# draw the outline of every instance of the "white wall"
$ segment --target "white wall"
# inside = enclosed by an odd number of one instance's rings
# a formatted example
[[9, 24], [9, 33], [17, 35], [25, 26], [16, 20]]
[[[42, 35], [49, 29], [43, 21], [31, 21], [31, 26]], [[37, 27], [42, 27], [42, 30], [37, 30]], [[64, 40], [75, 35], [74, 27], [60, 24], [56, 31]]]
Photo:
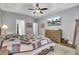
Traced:
[[[49, 17], [45, 17], [38, 20], [39, 24], [39, 33], [40, 33], [44, 35], [45, 35], [45, 29], [62, 29], [63, 31], [63, 37], [65, 37], [69, 39], [69, 43], [70, 41], [72, 44], [74, 35], [75, 23], [75, 17], [76, 19], [79, 15], [79, 7], [77, 7], [79, 6], [75, 7], [62, 11], [55, 14], [50, 15], [53, 17], [54, 16], [61, 16], [62, 18], [62, 25], [60, 26], [48, 26], [47, 23], [47, 18]], [[41, 28], [41, 24], [44, 23], [45, 23], [45, 28]]]
[[[8, 28], [7, 32], [10, 33], [16, 33], [16, 21], [17, 19], [24, 20], [25, 20], [25, 24], [28, 23], [28, 22], [33, 23], [33, 18], [29, 16], [21, 14], [11, 12], [3, 11], [2, 14], [2, 25], [4, 25], [4, 24], [8, 26]], [[32, 32], [32, 29], [34, 28], [28, 29], [26, 27], [25, 31], [27, 34], [28, 30], [30, 32]], [[25, 26], [26, 26], [27, 25], [25, 25]]]

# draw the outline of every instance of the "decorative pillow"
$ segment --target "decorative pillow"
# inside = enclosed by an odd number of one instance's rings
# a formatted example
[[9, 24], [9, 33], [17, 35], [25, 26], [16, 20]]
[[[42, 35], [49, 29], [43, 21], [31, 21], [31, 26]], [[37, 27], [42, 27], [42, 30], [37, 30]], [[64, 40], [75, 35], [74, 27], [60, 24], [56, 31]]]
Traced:
[[4, 39], [14, 38], [18, 38], [18, 35], [14, 33], [15, 34], [10, 34], [6, 35]]
[[30, 39], [34, 39], [36, 37], [34, 35], [30, 35]]
[[31, 33], [27, 34], [26, 33], [27, 39], [34, 39], [35, 37], [35, 35]]
[[46, 38], [45, 36], [41, 35], [38, 36], [43, 39]]
[[8, 39], [12, 37], [9, 33], [8, 35], [6, 35], [4, 39]]
[[40, 39], [40, 36], [39, 35], [35, 35], [36, 38], [39, 39]]
[[26, 39], [30, 40], [31, 37], [28, 33], [26, 36]]
[[19, 35], [18, 37], [21, 41], [22, 39], [23, 41], [24, 37], [23, 35]]

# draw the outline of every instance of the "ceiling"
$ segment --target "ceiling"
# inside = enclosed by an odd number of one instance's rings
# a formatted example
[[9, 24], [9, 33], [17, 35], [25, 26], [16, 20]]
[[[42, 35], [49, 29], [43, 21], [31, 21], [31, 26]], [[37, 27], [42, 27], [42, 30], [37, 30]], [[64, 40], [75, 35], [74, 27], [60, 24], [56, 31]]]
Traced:
[[34, 18], [38, 18], [43, 17], [51, 13], [55, 13], [66, 9], [74, 7], [79, 5], [78, 3], [39, 3], [39, 5], [41, 8], [46, 7], [49, 9], [45, 11], [43, 11], [43, 14], [38, 13], [34, 14], [33, 15], [33, 11], [27, 9], [30, 8], [35, 8], [36, 3], [0, 3], [0, 7], [2, 10], [6, 10], [7, 11], [19, 13], [23, 14], [34, 17]]

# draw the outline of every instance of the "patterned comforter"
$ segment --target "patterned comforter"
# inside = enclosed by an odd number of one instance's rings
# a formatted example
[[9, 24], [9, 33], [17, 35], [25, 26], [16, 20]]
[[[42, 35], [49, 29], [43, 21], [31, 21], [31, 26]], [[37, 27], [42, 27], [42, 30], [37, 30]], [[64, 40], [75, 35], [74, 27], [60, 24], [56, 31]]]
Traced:
[[48, 44], [53, 43], [53, 41], [51, 41], [51, 40], [47, 38], [43, 38], [31, 39], [29, 41], [23, 40], [21, 40], [17, 38], [11, 38], [9, 39], [4, 41], [2, 45], [1, 49], [4, 48], [8, 49], [10, 55], [11, 54], [23, 52], [29, 52], [39, 48], [40, 47], [41, 47]]

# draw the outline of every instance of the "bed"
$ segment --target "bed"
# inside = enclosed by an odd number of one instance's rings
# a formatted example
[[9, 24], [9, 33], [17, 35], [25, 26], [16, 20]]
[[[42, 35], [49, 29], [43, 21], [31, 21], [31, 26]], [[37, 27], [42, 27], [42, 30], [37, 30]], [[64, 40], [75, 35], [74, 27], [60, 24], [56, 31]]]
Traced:
[[[8, 52], [8, 55], [38, 55], [43, 53], [43, 50], [45, 52], [50, 50], [50, 47], [54, 47], [55, 46], [55, 43], [48, 38], [47, 38], [41, 35], [31, 35], [30, 33], [29, 35], [17, 35], [15, 34], [13, 35], [13, 34], [12, 35], [11, 34], [7, 35], [5, 37], [0, 46], [0, 50], [4, 50], [7, 49]], [[30, 37], [29, 37], [30, 36]], [[42, 52], [42, 53], [41, 52]]]

